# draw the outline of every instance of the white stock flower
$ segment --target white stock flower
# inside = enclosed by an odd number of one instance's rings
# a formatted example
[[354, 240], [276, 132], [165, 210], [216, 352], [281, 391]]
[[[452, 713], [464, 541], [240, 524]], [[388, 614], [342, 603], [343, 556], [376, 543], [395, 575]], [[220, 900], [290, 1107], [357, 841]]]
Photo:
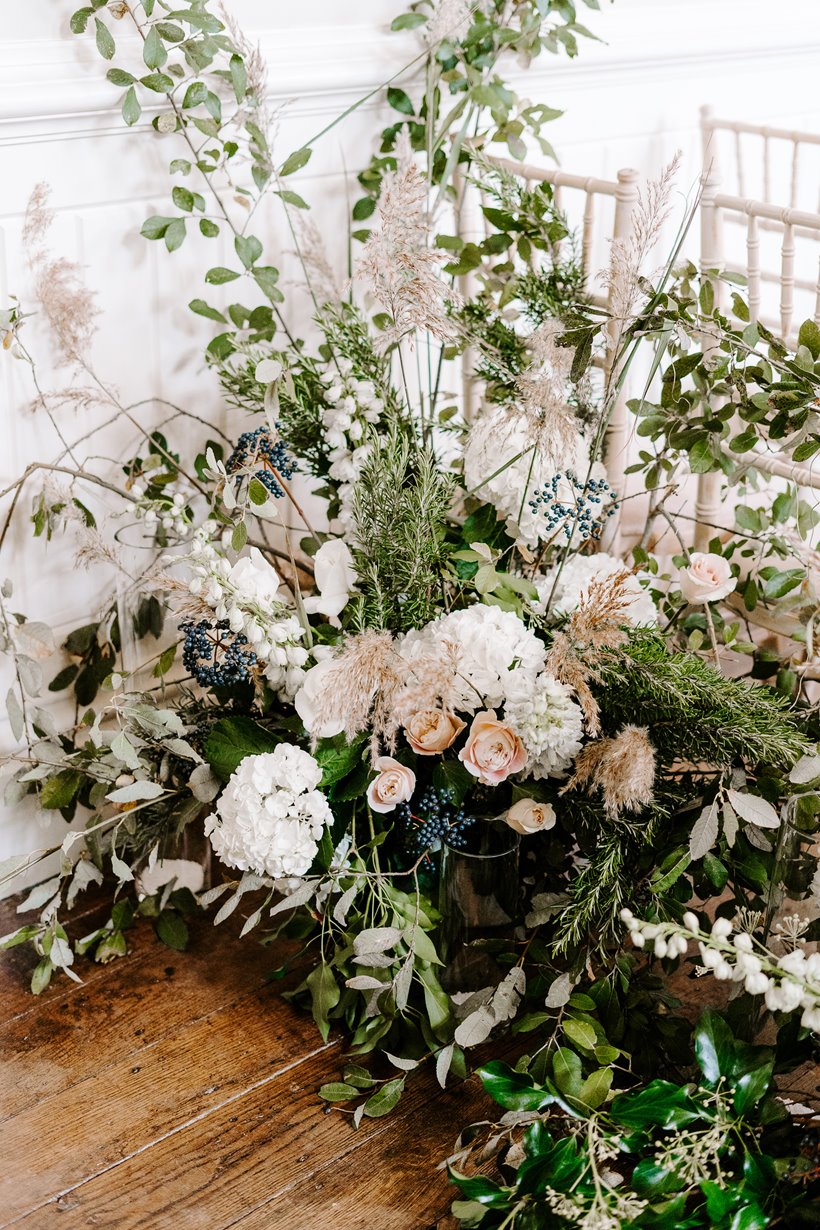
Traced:
[[504, 716], [523, 742], [529, 758], [524, 775], [538, 779], [559, 775], [566, 770], [581, 748], [583, 739], [583, 712], [573, 697], [571, 689], [545, 672], [533, 679], [523, 672], [515, 669], [510, 675]]
[[709, 603], [723, 599], [735, 589], [736, 582], [731, 572], [730, 562], [722, 556], [712, 553], [695, 552], [690, 555], [688, 565], [679, 571], [679, 583], [682, 596], [687, 603], [694, 605]]
[[[559, 572], [557, 568], [550, 569], [541, 577], [534, 579], [539, 599], [533, 604], [538, 613], [547, 613], [546, 607], [549, 601], [549, 616], [556, 617], [571, 614], [580, 604], [594, 581], [623, 572], [627, 566], [622, 560], [605, 552], [599, 552], [593, 555], [576, 554], [569, 557]], [[624, 613], [625, 620], [634, 625], [657, 625], [657, 610], [649, 593], [645, 590], [637, 576], [631, 575], [625, 586], [625, 592], [632, 596], [628, 609]]]
[[246, 757], [231, 777], [218, 802], [216, 811], [205, 820], [205, 830], [217, 855], [230, 866], [275, 878], [304, 875], [312, 864], [324, 829], [332, 824], [333, 816], [325, 795], [317, 789], [323, 773], [314, 758], [298, 746], [282, 743], [271, 753]]
[[[409, 631], [397, 644], [398, 651], [405, 660], [412, 662], [434, 654], [440, 647], [449, 643], [457, 647], [459, 656], [454, 709], [474, 715], [480, 709], [498, 709], [505, 703], [510, 685], [520, 689], [523, 680], [534, 680], [543, 668], [546, 655], [545, 646], [514, 613], [480, 603], [464, 609], [452, 612], [428, 623], [423, 629]], [[515, 681], [510, 675], [515, 670]]]
[[339, 537], [325, 542], [317, 551], [313, 561], [315, 581], [319, 594], [305, 597], [304, 605], [308, 613], [321, 613], [336, 621], [348, 602], [357, 578], [353, 563], [352, 553], [344, 540]]

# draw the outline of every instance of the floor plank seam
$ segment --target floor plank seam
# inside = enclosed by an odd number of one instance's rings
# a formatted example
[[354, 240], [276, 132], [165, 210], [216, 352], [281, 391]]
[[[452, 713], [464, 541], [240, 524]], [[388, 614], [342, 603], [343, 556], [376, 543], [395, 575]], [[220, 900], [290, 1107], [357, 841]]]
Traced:
[[309, 1052], [295, 1061], [260, 1079], [222, 1102], [195, 1116], [98, 1171], [63, 1189], [9, 1221], [0, 1224], [0, 1230], [19, 1224], [42, 1209], [54, 1204], [62, 1198], [150, 1150], [165, 1141], [220, 1111], [295, 1069], [324, 1052], [331, 1051], [339, 1046], [339, 1039], [335, 1039]]

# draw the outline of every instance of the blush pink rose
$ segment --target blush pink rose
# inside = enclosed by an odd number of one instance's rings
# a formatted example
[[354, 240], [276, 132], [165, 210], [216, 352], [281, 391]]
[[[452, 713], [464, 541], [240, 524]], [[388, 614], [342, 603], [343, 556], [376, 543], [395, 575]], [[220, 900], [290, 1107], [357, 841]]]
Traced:
[[724, 598], [734, 590], [736, 583], [731, 571], [729, 562], [722, 556], [712, 553], [695, 552], [690, 555], [688, 566], [680, 570], [679, 581], [682, 596], [687, 603], [695, 605], [713, 602]]
[[414, 772], [390, 756], [382, 756], [377, 759], [374, 766], [379, 773], [368, 786], [367, 797], [371, 809], [376, 812], [385, 813], [392, 811], [399, 804], [409, 800], [415, 788], [416, 778]]
[[550, 829], [556, 824], [556, 817], [554, 809], [550, 803], [541, 803], [529, 798], [520, 800], [510, 807], [505, 817], [506, 823], [515, 831], [523, 835], [527, 835]]
[[469, 772], [486, 785], [499, 785], [510, 776], [523, 770], [527, 762], [527, 754], [521, 740], [511, 727], [496, 718], [495, 710], [481, 711], [474, 717], [466, 744], [458, 756]]
[[466, 723], [453, 714], [440, 709], [429, 709], [416, 712], [406, 723], [405, 732], [410, 747], [417, 755], [438, 755], [451, 746], [460, 733], [465, 729]]

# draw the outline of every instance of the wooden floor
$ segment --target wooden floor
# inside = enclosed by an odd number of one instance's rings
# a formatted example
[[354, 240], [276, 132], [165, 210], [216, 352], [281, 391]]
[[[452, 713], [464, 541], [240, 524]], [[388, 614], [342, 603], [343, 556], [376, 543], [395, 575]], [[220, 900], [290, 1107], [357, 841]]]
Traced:
[[[206, 919], [194, 926], [190, 951], [178, 954], [162, 945], [144, 920], [129, 932], [130, 954], [103, 968], [81, 959], [82, 987], [60, 978], [38, 999], [27, 990], [33, 958], [20, 947], [2, 955], [0, 976], [0, 1227], [14, 1225], [26, 1230], [227, 1230], [313, 1230], [427, 1230], [452, 1225], [446, 1214], [455, 1192], [435, 1166], [450, 1150], [460, 1127], [487, 1114], [491, 1107], [474, 1078], [443, 1093], [427, 1070], [412, 1074], [399, 1109], [386, 1119], [366, 1120], [356, 1132], [345, 1115], [325, 1108], [315, 1093], [323, 1082], [339, 1078], [343, 1046], [337, 1036], [323, 1044], [311, 1019], [286, 1004], [264, 976], [282, 957], [252, 939], [236, 940], [241, 920], [216, 928]], [[72, 935], [85, 935], [106, 916], [91, 910], [73, 920]], [[8, 903], [0, 903], [0, 935], [21, 924]]]

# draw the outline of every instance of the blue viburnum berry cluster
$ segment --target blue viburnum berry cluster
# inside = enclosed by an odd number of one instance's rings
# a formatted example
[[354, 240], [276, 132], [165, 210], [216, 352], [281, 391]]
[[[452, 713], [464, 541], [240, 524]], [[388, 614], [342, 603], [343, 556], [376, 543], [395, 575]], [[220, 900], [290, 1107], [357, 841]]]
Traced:
[[228, 619], [214, 621], [204, 619], [197, 621], [184, 621], [179, 626], [184, 635], [183, 650], [183, 666], [203, 686], [225, 687], [245, 682], [250, 678], [251, 669], [257, 664], [257, 655], [249, 646], [248, 638], [242, 633], [232, 633]]
[[275, 499], [286, 495], [279, 478], [289, 479], [296, 470], [296, 463], [289, 455], [282, 440], [274, 437], [268, 427], [260, 427], [241, 435], [226, 464], [226, 469], [229, 474], [246, 471], [259, 481]]
[[470, 831], [476, 823], [476, 818], [466, 814], [464, 808], [454, 806], [448, 790], [430, 785], [412, 806], [408, 803], [401, 804], [396, 810], [403, 832], [403, 846], [409, 856], [416, 861], [439, 842], [458, 850], [466, 849], [468, 843]]
[[617, 511], [616, 492], [604, 478], [581, 480], [573, 470], [558, 471], [528, 503], [533, 513], [540, 513], [545, 519], [545, 537], [550, 537], [553, 532], [562, 529], [568, 542], [577, 536], [582, 541], [599, 537], [607, 519]]

